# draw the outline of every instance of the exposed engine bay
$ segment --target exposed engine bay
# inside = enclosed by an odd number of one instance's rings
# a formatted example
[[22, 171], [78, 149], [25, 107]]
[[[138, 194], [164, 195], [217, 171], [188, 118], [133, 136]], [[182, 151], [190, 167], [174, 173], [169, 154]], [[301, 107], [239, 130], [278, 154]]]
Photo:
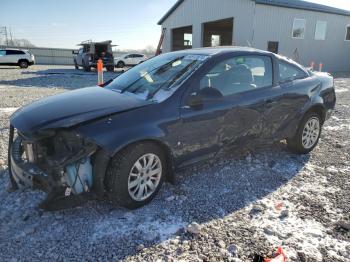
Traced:
[[[12, 143], [11, 150], [11, 161], [13, 184], [18, 188], [32, 187], [42, 190], [48, 194], [47, 198], [41, 205], [42, 208], [51, 210], [69, 207], [84, 201], [81, 196], [88, 195], [93, 191], [94, 181], [94, 172], [93, 165], [95, 161], [95, 154], [98, 150], [97, 145], [74, 131], [59, 130], [55, 132], [54, 136], [51, 136], [35, 140], [31, 139], [27, 139], [20, 133]], [[80, 201], [70, 201], [75, 199]]]

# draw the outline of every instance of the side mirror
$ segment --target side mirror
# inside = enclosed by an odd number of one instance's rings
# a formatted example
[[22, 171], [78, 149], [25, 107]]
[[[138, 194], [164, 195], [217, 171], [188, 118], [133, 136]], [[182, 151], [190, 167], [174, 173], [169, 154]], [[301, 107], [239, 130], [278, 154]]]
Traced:
[[194, 108], [198, 108], [202, 106], [203, 104], [203, 99], [201, 95], [196, 93], [192, 93], [187, 99], [186, 104], [190, 107]]
[[204, 102], [209, 102], [207, 103], [214, 102], [221, 100], [223, 97], [222, 93], [218, 90], [214, 88], [210, 87], [207, 87], [202, 89], [197, 93], [196, 92], [191, 94], [187, 99], [187, 105], [193, 108], [197, 108], [202, 107]]
[[73, 50], [72, 53], [73, 55], [77, 55], [78, 53], [78, 51], [77, 50]]

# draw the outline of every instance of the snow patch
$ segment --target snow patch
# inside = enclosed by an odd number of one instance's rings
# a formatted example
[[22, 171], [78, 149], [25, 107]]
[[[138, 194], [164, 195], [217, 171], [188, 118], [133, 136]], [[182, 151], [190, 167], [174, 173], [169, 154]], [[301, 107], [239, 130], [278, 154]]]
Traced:
[[[287, 199], [291, 197], [288, 193], [278, 197], [279, 192], [275, 192], [269, 197], [262, 200], [257, 203], [265, 207], [265, 211], [260, 215], [252, 218], [252, 225], [258, 228], [270, 243], [276, 246], [284, 246], [287, 257], [292, 261], [297, 260], [299, 251], [305, 253], [308, 257], [312, 257], [315, 261], [320, 262], [324, 260], [321, 251], [325, 246], [329, 256], [342, 261], [350, 256], [348, 248], [348, 242], [334, 238], [326, 232], [331, 228], [325, 226], [313, 219], [299, 218], [299, 210], [304, 208], [301, 206], [296, 206]], [[316, 199], [331, 217], [333, 223], [342, 218], [338, 211], [334, 209], [331, 203], [325, 196], [336, 193], [339, 189], [328, 187], [327, 178], [323, 177], [319, 177], [318, 181], [311, 181], [300, 186], [293, 186], [289, 183], [283, 187], [283, 191], [292, 192], [296, 195], [302, 195], [307, 198]], [[318, 166], [307, 163], [301, 173], [306, 176], [317, 173], [320, 169]]]
[[325, 126], [324, 129], [330, 131], [337, 131], [345, 129], [350, 129], [350, 124], [340, 124], [342, 125], [334, 126]]
[[15, 107], [10, 107], [6, 108], [0, 108], [0, 113], [13, 113], [19, 108]]
[[336, 88], [335, 91], [337, 93], [342, 93], [350, 91], [349, 90], [345, 88]]
[[178, 230], [186, 225], [181, 218], [173, 217], [169, 217], [165, 220], [161, 220], [155, 217], [150, 216], [146, 214], [142, 216], [135, 215], [131, 213], [126, 213], [123, 217], [102, 219], [94, 225], [94, 232], [91, 237], [92, 243], [98, 240], [106, 237], [110, 237], [118, 239], [131, 234], [140, 234], [144, 240], [152, 241], [153, 240], [158, 240], [163, 241], [175, 234]]

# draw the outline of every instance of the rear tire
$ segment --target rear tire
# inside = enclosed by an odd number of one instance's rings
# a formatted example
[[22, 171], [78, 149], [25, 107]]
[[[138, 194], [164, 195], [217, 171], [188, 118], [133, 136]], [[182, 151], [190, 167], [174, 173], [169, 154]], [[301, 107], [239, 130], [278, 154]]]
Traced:
[[108, 72], [114, 72], [114, 66], [107, 66], [106, 68]]
[[306, 154], [310, 152], [317, 146], [321, 133], [322, 125], [322, 121], [320, 115], [314, 112], [310, 112], [305, 115], [300, 123], [296, 133], [293, 138], [288, 138], [287, 141], [288, 148], [294, 153], [301, 154]]
[[107, 169], [105, 181], [105, 185], [106, 189], [109, 193], [110, 199], [123, 206], [130, 209], [136, 209], [150, 202], [157, 194], [161, 187], [166, 175], [166, 159], [162, 149], [157, 146], [156, 144], [148, 142], [141, 143], [129, 146], [118, 153], [112, 158]]
[[84, 71], [86, 72], [90, 72], [91, 70], [91, 66], [84, 65]]
[[23, 69], [28, 68], [29, 64], [28, 61], [24, 60], [20, 60], [22, 61], [19, 61], [18, 66], [19, 64], [19, 67]]
[[124, 68], [125, 67], [125, 63], [121, 61], [120, 60], [117, 64], [117, 68]]

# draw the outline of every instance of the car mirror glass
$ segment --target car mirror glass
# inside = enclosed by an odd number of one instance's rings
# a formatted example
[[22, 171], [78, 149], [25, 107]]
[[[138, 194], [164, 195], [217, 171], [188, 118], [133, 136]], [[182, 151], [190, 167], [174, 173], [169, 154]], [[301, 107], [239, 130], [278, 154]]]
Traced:
[[203, 103], [203, 99], [201, 95], [196, 93], [192, 93], [187, 99], [186, 104], [190, 107], [194, 108], [198, 108], [202, 107]]
[[217, 89], [212, 87], [205, 87], [199, 91], [199, 95], [201, 96], [204, 101], [211, 101], [218, 100], [222, 98], [223, 98], [223, 96], [221, 92]]

